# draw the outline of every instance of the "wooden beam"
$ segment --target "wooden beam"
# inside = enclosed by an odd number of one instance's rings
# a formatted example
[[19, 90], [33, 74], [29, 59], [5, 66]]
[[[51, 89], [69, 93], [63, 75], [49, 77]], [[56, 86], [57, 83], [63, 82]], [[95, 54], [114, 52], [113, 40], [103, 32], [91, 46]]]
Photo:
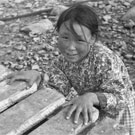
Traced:
[[[5, 111], [1, 114], [0, 115], [0, 135], [5, 135], [9, 133], [14, 129], [18, 129], [19, 125], [20, 126], [26, 121], [36, 114], [38, 114], [39, 111], [42, 116], [42, 112], [40, 112], [42, 109], [47, 108], [46, 113], [43, 113], [43, 115], [44, 115], [42, 120], [50, 113], [55, 109], [63, 102], [64, 96], [59, 93], [55, 90], [49, 89], [42, 89], [31, 95], [15, 105], [11, 108]], [[33, 118], [38, 118], [37, 115]], [[29, 122], [28, 126], [29, 128], [29, 124], [32, 125]], [[48, 109], [51, 108], [51, 111]], [[55, 103], [57, 104], [55, 107]], [[53, 107], [51, 106], [52, 104], [53, 106]], [[27, 130], [22, 131], [23, 132]], [[36, 122], [38, 123], [37, 120]], [[14, 135], [16, 135], [15, 133]], [[30, 121], [31, 123], [31, 120]]]
[[53, 112], [65, 102], [65, 98], [63, 98], [65, 97], [61, 98], [50, 104], [41, 110], [36, 114], [29, 119], [27, 120], [21, 125], [17, 128], [13, 130], [7, 134], [5, 135], [22, 135], [32, 128], [38, 124], [46, 118], [47, 118], [47, 116]]
[[7, 80], [0, 82], [0, 101], [1, 101], [7, 98], [11, 95], [15, 93], [17, 90], [20, 91], [26, 88], [27, 87], [25, 82], [16, 82], [11, 85], [8, 85], [6, 81]]
[[0, 104], [0, 114], [2, 112], [16, 103], [28, 96], [32, 94], [37, 91], [37, 85], [35, 82], [31, 88], [20, 91], [18, 91], [7, 98], [1, 101]]
[[89, 135], [129, 135], [128, 131], [124, 126], [122, 127], [123, 126], [119, 127], [115, 126], [119, 124], [118, 123], [115, 119], [108, 118], [110, 117], [106, 117], [101, 121], [86, 134]]
[[27, 17], [31, 16], [38, 15], [45, 12], [46, 14], [50, 14], [48, 13], [51, 12], [52, 8], [53, 7], [49, 8], [44, 7], [42, 8], [32, 12], [30, 12], [23, 14], [11, 17], [8, 17], [0, 18], [0, 21], [8, 21], [21, 18]]
[[0, 81], [3, 81], [4, 77], [13, 72], [11, 71], [2, 65], [0, 65]]
[[93, 127], [96, 120], [98, 119], [99, 115], [99, 111], [96, 109], [93, 110], [93, 120], [92, 120], [93, 122], [88, 124], [88, 125], [85, 126], [83, 123], [82, 119], [80, 119], [78, 124], [74, 124], [72, 119], [68, 120], [65, 119], [65, 115], [68, 109], [69, 108], [65, 108], [56, 115], [52, 117], [46, 122], [36, 129], [32, 131], [29, 135], [44, 135], [42, 134], [47, 135], [76, 135], [82, 131], [89, 126], [91, 128]]

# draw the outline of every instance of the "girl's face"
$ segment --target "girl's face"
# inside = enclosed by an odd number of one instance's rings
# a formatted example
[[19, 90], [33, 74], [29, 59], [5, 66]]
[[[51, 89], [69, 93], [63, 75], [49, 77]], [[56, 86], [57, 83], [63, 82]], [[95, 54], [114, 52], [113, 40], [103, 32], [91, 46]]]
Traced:
[[82, 25], [77, 24], [79, 23], [74, 23], [73, 26], [74, 30], [79, 36], [79, 38], [76, 38], [75, 35], [73, 35], [70, 29], [69, 21], [66, 21], [66, 22], [62, 24], [59, 30], [59, 36], [58, 43], [58, 47], [61, 52], [68, 61], [73, 62], [78, 62], [82, 60], [89, 52], [91, 47], [94, 43], [95, 41], [95, 37], [92, 37], [90, 30], [86, 27]]

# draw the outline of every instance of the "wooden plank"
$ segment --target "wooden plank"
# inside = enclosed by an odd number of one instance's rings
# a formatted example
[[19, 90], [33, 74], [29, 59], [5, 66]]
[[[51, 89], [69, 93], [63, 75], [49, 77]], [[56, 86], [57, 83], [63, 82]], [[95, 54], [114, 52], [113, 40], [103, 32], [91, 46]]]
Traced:
[[31, 12], [23, 14], [18, 15], [13, 17], [10, 17], [0, 18], [0, 21], [8, 21], [21, 18], [26, 17], [37, 15], [43, 13], [49, 14], [47, 13], [49, 12], [53, 9], [52, 8], [48, 8], [44, 7], [46, 8], [42, 7], [44, 8], [36, 9], [36, 11]]
[[11, 71], [2, 65], [0, 65], [0, 101], [1, 101], [7, 98], [11, 95], [15, 93], [16, 91], [20, 91], [26, 88], [26, 83], [24, 82], [18, 82], [11, 84], [13, 85], [9, 85], [8, 86], [7, 81], [5, 78], [6, 76], [12, 73], [12, 71]]
[[62, 105], [64, 102], [65, 104], [65, 99], [64, 97], [59, 99], [53, 103], [50, 104], [46, 107], [41, 110], [36, 114], [24, 122], [22, 125], [8, 133], [7, 135], [22, 135], [27, 132], [27, 131], [31, 129], [41, 122], [42, 121], [50, 115], [48, 114], [50, 114], [56, 110], [54, 109], [56, 109]]
[[[39, 127], [31, 132], [29, 135], [76, 135], [86, 128], [87, 127], [94, 124], [90, 123], [86, 126], [84, 126], [82, 119], [80, 119], [78, 124], [74, 124], [72, 119], [68, 120], [65, 119], [65, 115], [68, 109], [69, 108], [65, 108], [56, 115], [52, 117], [46, 122], [44, 123]], [[94, 109], [93, 116], [93, 123], [98, 119], [99, 113], [97, 109], [95, 111]]]
[[0, 81], [3, 80], [4, 77], [13, 72], [11, 72], [11, 71], [2, 65], [0, 65]]
[[13, 72], [2, 65], [0, 65], [0, 101], [4, 100], [9, 97], [9, 96], [13, 94], [17, 91], [20, 91], [26, 88], [26, 83], [24, 82], [16, 82], [11, 85], [9, 85], [8, 86], [7, 81], [5, 77], [10, 74], [13, 73]]
[[2, 81], [1, 83], [0, 81], [0, 101], [1, 101], [7, 98], [11, 95], [18, 91], [20, 91], [26, 88], [27, 87], [25, 82], [18, 82], [14, 83], [11, 85], [7, 85], [6, 81]]
[[0, 135], [4, 135], [8, 133], [14, 129], [17, 129], [19, 125], [23, 124], [25, 121], [37, 113], [45, 107], [49, 105], [62, 98], [63, 100], [63, 95], [62, 95], [56, 91], [51, 89], [42, 89], [33, 94], [24, 100], [15, 105], [11, 108], [7, 110], [0, 115]]
[[93, 128], [86, 134], [89, 135], [129, 135], [129, 134], [126, 128], [121, 126], [122, 127], [118, 127], [116, 126], [117, 122], [117, 121], [108, 117], [105, 118], [101, 121]]
[[4, 111], [15, 104], [21, 100], [22, 100], [32, 94], [37, 91], [37, 85], [38, 84], [34, 83], [31, 88], [22, 90], [23, 91], [18, 91], [15, 93], [11, 95], [7, 98], [1, 101], [0, 104], [0, 113]]

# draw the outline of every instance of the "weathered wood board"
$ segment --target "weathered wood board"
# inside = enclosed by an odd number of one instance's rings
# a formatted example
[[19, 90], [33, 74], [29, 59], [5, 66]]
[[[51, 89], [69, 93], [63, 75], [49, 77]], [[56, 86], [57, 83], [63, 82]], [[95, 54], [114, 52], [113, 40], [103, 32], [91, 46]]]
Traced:
[[7, 98], [11, 95], [18, 91], [20, 91], [26, 88], [26, 83], [24, 82], [16, 82], [11, 85], [9, 85], [7, 84], [7, 80], [3, 80], [5, 76], [13, 72], [10, 71], [10, 70], [1, 65], [0, 66], [0, 101], [1, 101]]
[[26, 83], [24, 82], [17, 82], [11, 85], [7, 85], [6, 82], [7, 81], [4, 81], [0, 83], [0, 101], [1, 101], [7, 98], [13, 94], [18, 91], [24, 90], [26, 87]]
[[[39, 127], [30, 133], [29, 135], [76, 135], [88, 126], [92, 125], [92, 123], [90, 123], [86, 126], [85, 127], [81, 118], [78, 123], [79, 124], [74, 124], [73, 121], [73, 119], [66, 120], [65, 118], [67, 110], [69, 109], [67, 108], [65, 108], [56, 115], [52, 117], [46, 122], [44, 123]], [[98, 119], [99, 114], [97, 110], [96, 109], [93, 113], [94, 121]]]
[[4, 65], [0, 65], [0, 81], [4, 79], [3, 78], [12, 72], [13, 71], [11, 71], [3, 66]]
[[[56, 108], [55, 109], [61, 105], [54, 105], [60, 102], [59, 101], [65, 102], [65, 97], [56, 91], [52, 89], [42, 89], [37, 91], [31, 95], [25, 98], [18, 103], [9, 108], [0, 114], [0, 135], [22, 135], [20, 132], [16, 134], [14, 134], [14, 131], [18, 131], [19, 128], [19, 130], [26, 125], [27, 125], [27, 122], [35, 121], [35, 118], [38, 119], [38, 115], [42, 114], [43, 116], [42, 110], [46, 111], [47, 116], [54, 111], [54, 107]], [[50, 116], [48, 121], [43, 121], [38, 125], [28, 132], [23, 134], [24, 135], [87, 135], [99, 135], [129, 135], [126, 129], [122, 127], [123, 128], [114, 128], [116, 121], [111, 119], [107, 117], [104, 120], [96, 122], [96, 126], [95, 127], [94, 123], [90, 123], [86, 126], [83, 125], [83, 121], [84, 120], [80, 119], [78, 124], [73, 124], [73, 119], [67, 120], [65, 118], [68, 107], [66, 107], [60, 111]], [[27, 87], [25, 82], [17, 82], [12, 85], [7, 85], [6, 80], [2, 81], [4, 76], [11, 72], [2, 66], [0, 64], [0, 75], [2, 75], [0, 78], [0, 101], [2, 101], [18, 91], [22, 91], [23, 90]], [[98, 111], [94, 111], [93, 114], [95, 120], [97, 120], [99, 113]], [[53, 109], [51, 109], [52, 107], [53, 105]], [[84, 131], [86, 132], [81, 132]]]
[[47, 106], [52, 103], [61, 98], [63, 98], [63, 95], [62, 95], [56, 91], [51, 89], [44, 89], [40, 90], [28, 97], [23, 100], [9, 109], [4, 112], [0, 114], [0, 135], [4, 135], [11, 131], [12, 130], [17, 128], [22, 124], [28, 119], [34, 115], [46, 106]]
[[86, 134], [89, 135], [129, 135], [129, 134], [125, 127], [121, 127], [119, 128], [114, 125], [118, 124], [115, 122], [117, 121], [108, 117], [107, 117], [101, 121]]

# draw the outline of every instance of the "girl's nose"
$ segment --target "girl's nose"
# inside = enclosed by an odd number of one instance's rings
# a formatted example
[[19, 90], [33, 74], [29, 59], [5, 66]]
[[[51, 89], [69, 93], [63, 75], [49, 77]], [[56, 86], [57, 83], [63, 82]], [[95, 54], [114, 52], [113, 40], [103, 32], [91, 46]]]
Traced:
[[70, 42], [69, 46], [69, 50], [76, 50], [76, 43], [74, 42]]

